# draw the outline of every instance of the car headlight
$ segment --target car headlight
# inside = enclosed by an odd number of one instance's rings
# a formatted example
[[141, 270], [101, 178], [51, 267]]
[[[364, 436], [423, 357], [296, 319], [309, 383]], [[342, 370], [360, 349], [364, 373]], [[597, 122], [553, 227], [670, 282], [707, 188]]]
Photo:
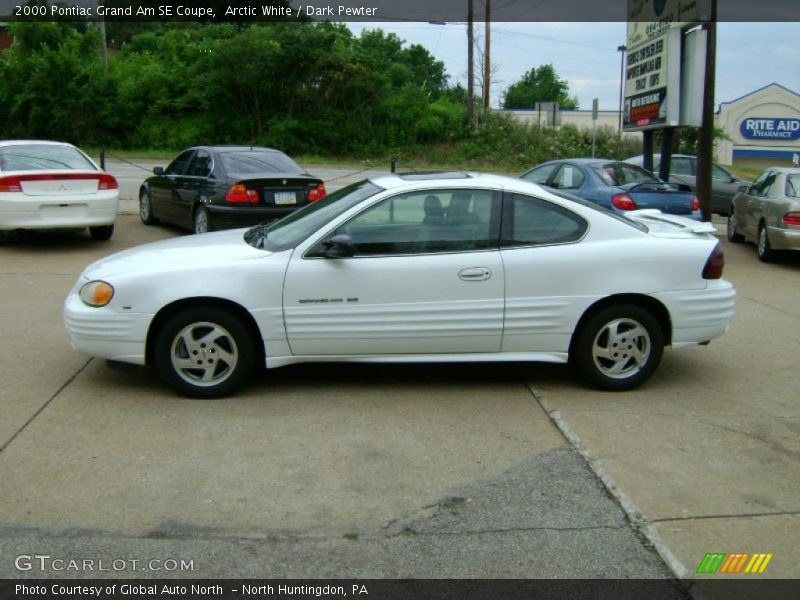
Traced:
[[101, 281], [91, 281], [83, 285], [80, 290], [79, 295], [82, 301], [89, 306], [96, 307], [106, 306], [111, 300], [114, 294], [114, 288], [108, 283]]

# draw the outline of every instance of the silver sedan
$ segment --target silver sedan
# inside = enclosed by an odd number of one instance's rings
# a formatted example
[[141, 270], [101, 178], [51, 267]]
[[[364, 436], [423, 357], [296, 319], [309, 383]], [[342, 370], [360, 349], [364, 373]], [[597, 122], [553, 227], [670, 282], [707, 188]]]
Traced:
[[765, 170], [751, 186], [743, 186], [733, 199], [728, 220], [727, 235], [730, 242], [754, 241], [757, 245], [759, 259], [766, 262], [776, 260], [778, 251], [791, 250], [800, 250], [800, 168], [786, 168], [774, 167]]

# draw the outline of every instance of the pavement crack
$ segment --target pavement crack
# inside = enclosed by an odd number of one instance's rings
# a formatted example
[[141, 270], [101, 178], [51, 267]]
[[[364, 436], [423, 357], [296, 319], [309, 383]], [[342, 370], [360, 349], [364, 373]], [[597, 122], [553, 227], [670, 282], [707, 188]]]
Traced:
[[653, 523], [670, 522], [676, 522], [698, 520], [728, 519], [761, 517], [784, 516], [789, 516], [800, 515], [800, 510], [789, 510], [787, 511], [780, 511], [756, 513], [719, 514], [717, 515], [703, 515], [679, 517], [670, 517], [650, 519]]
[[52, 401], [78, 377], [88, 366], [92, 362], [93, 358], [89, 358], [75, 373], [62, 384], [40, 408], [0, 447], [0, 452], [1, 454], [38, 416], [50, 405]]
[[455, 531], [417, 531], [410, 527], [406, 528], [397, 535], [430, 536], [460, 536], [483, 535], [514, 533], [520, 533], [542, 531], [557, 531], [561, 532], [574, 531], [613, 530], [625, 529], [627, 525], [620, 525], [616, 526], [608, 525], [600, 525], [596, 526], [570, 526], [566, 527], [546, 526], [517, 527], [486, 529]]
[[775, 452], [783, 455], [795, 460], [800, 460], [800, 452], [791, 450], [776, 442], [750, 432], [716, 423], [707, 423], [709, 426], [747, 437], [765, 445]]

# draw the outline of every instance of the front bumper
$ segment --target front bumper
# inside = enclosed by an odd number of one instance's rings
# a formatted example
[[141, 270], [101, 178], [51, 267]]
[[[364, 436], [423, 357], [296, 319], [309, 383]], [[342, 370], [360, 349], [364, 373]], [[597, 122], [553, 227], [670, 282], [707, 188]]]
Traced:
[[86, 306], [79, 298], [76, 287], [65, 300], [63, 312], [63, 320], [73, 349], [96, 357], [142, 365], [145, 364], [146, 338], [148, 329], [154, 315], [137, 313], [123, 314], [114, 310], [109, 306], [98, 308]]

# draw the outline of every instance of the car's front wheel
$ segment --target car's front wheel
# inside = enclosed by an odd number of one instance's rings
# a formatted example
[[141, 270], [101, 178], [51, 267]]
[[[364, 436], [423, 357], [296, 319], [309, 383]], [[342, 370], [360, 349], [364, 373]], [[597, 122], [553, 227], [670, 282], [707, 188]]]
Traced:
[[573, 345], [572, 359], [588, 382], [600, 389], [616, 391], [629, 390], [641, 384], [651, 376], [660, 362], [663, 353], [664, 335], [660, 325], [650, 312], [638, 306], [630, 305], [620, 305], [602, 309], [590, 317], [581, 328]]
[[101, 226], [94, 226], [89, 228], [90, 235], [93, 240], [98, 241], [108, 241], [112, 236], [114, 232], [114, 226], [112, 223], [111, 225]]
[[223, 397], [231, 394], [243, 385], [254, 369], [256, 352], [256, 347], [248, 331], [240, 319], [226, 311], [212, 307], [197, 307], [181, 311], [167, 320], [156, 335], [153, 358], [156, 370], [164, 381], [180, 393], [190, 397], [204, 399]]

